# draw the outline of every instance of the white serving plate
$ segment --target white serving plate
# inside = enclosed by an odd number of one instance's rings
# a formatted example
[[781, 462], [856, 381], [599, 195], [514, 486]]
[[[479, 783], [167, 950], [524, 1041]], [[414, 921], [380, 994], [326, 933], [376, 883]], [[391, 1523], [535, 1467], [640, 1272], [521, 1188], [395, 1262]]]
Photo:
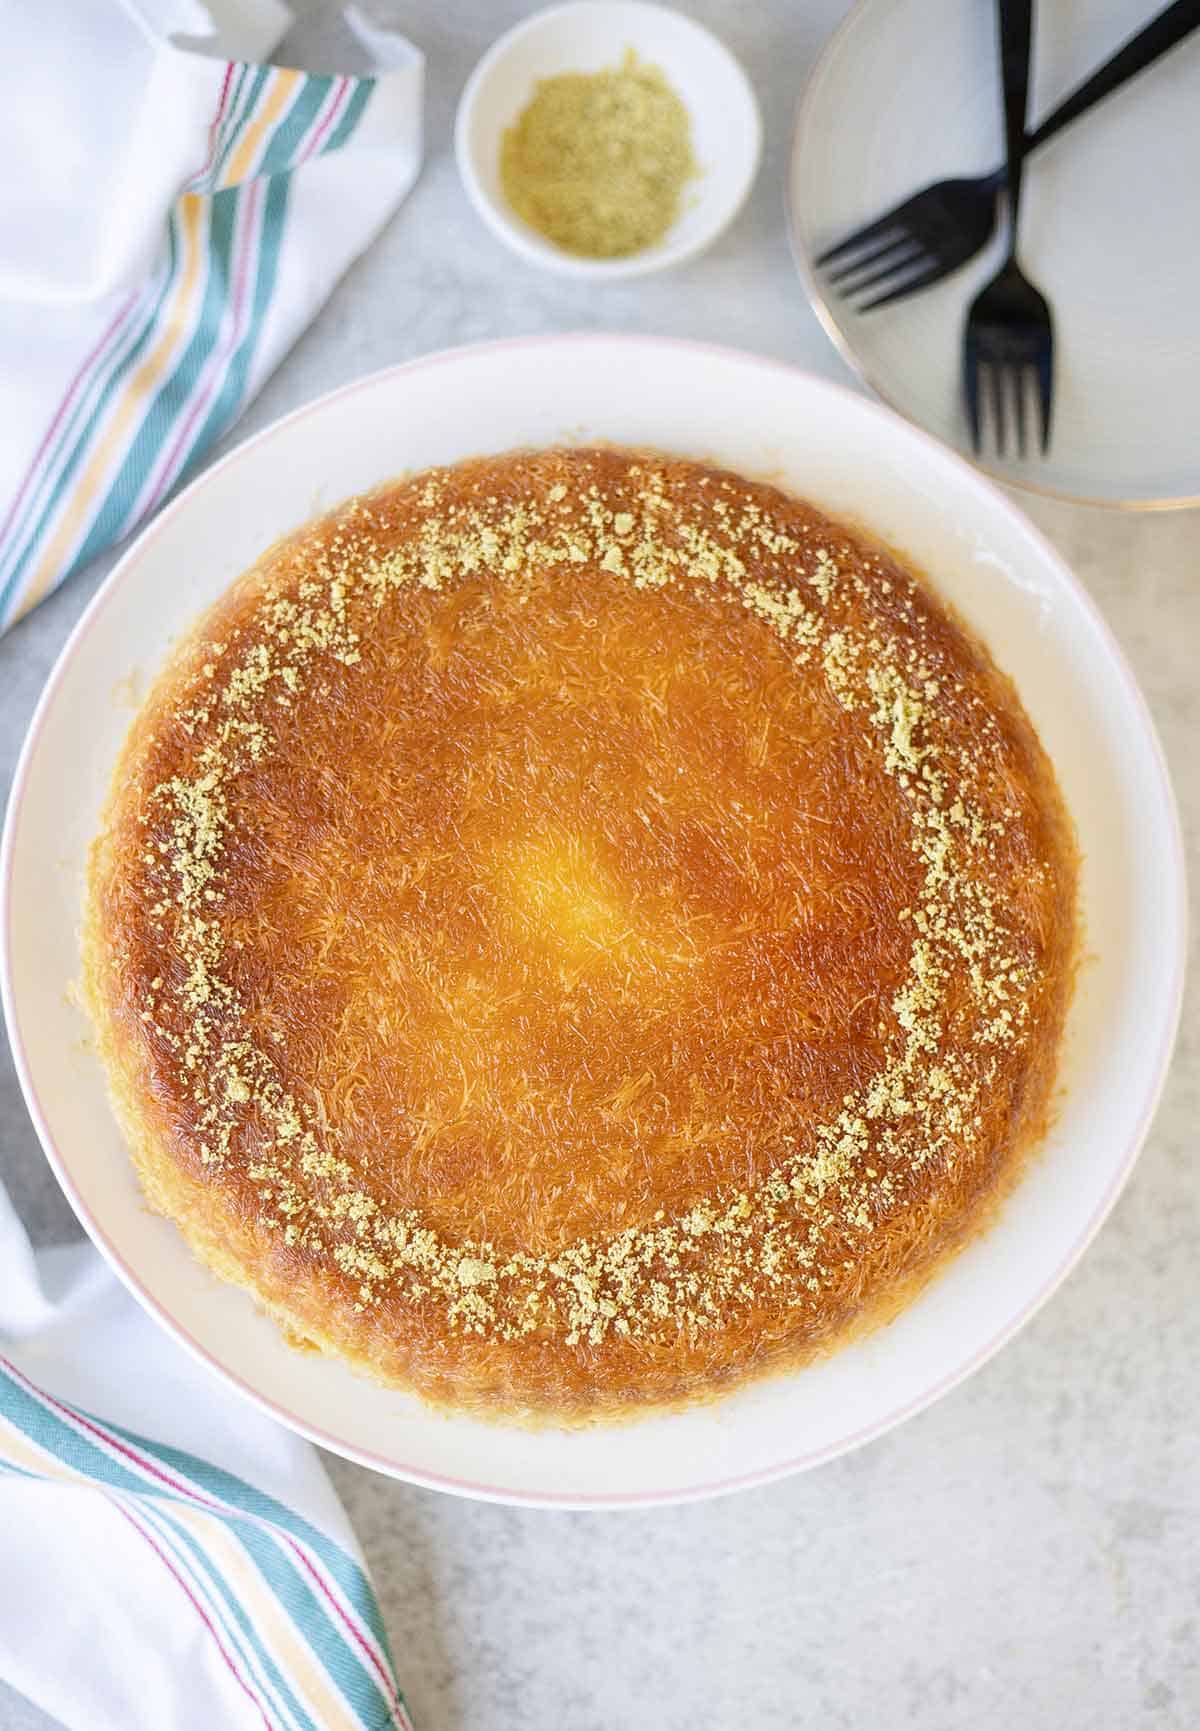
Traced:
[[[1195, 34], [1032, 156], [1025, 167], [1020, 236], [1022, 264], [1053, 305], [1056, 349], [1053, 435], [1049, 454], [999, 459], [985, 449], [984, 467], [1008, 484], [1060, 497], [1138, 509], [1200, 504], [1200, 175], [1200, 33]], [[989, 172], [1004, 160], [994, 0], [860, 0], [827, 45], [799, 101], [787, 197], [793, 252], [815, 310], [844, 356], [882, 398], [926, 430], [969, 455], [970, 446], [959, 381], [962, 322], [973, 296], [998, 268], [1004, 249], [1004, 225], [978, 259], [927, 291], [873, 313], [858, 313], [831, 288], [812, 262], [825, 248], [934, 179]], [[1149, 0], [1077, 0], [1037, 8], [1029, 112], [1031, 129], [1149, 18]]]
[[[217, 463], [153, 521], [109, 577], [66, 646], [35, 715], [16, 776], [0, 860], [4, 1006], [20, 1078], [47, 1155], [83, 1224], [136, 1296], [181, 1341], [260, 1406], [328, 1448], [401, 1478], [472, 1496], [566, 1507], [688, 1500], [766, 1481], [834, 1457], [915, 1413], [980, 1365], [1030, 1317], [1080, 1256], [1127, 1178], [1160, 1093], [1180, 1002], [1185, 915], [1182, 852], [1174, 803], [1154, 729], [1127, 665], [1085, 592], [1027, 520], [978, 472], [888, 410], [780, 363], [693, 344], [618, 336], [565, 336], [454, 350], [368, 377], [284, 418]], [[800, 1373], [751, 1387], [716, 1404], [623, 1427], [533, 1434], [436, 1414], [413, 1398], [374, 1386], [335, 1362], [291, 1350], [244, 1293], [218, 1282], [188, 1255], [174, 1227], [145, 1209], [69, 984], [77, 976], [82, 873], [114, 761], [130, 719], [129, 692], [151, 679], [173, 641], [271, 541], [322, 509], [405, 470], [514, 447], [603, 440], [654, 446], [773, 478], [831, 511], [857, 520], [929, 571], [1011, 674], [1056, 766], [1081, 839], [1087, 950], [1065, 1044], [1061, 1107], [1047, 1143], [994, 1226], [958, 1257], [893, 1325]]]

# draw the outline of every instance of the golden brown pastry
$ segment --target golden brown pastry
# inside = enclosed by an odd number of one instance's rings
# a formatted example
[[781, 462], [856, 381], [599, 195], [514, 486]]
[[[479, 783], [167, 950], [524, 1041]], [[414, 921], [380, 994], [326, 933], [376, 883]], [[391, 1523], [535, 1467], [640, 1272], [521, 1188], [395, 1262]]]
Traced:
[[90, 871], [86, 981], [116, 1104], [147, 1195], [219, 1274], [247, 1286], [292, 1336], [429, 1399], [494, 1418], [573, 1422], [702, 1397], [802, 1360], [890, 1311], [981, 1223], [1044, 1125], [1074, 956], [1075, 859], [1052, 772], [1011, 686], [933, 595], [892, 557], [771, 486], [657, 454], [591, 449], [506, 455], [427, 472], [355, 501], [275, 548], [202, 619], [156, 682], [126, 745]]

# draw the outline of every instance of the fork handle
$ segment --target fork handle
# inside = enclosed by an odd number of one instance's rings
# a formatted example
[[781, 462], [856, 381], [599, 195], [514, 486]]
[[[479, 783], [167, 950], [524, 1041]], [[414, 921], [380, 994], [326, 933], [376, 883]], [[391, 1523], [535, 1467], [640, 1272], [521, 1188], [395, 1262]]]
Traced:
[[1015, 250], [1024, 156], [1026, 149], [1025, 130], [1032, 38], [1032, 0], [998, 0], [997, 12], [1006, 144], [1006, 158], [1010, 232], [1010, 253]]
[[1026, 140], [1026, 152], [1042, 145], [1081, 115], [1151, 64], [1200, 25], [1200, 0], [1173, 0], [1140, 31], [1133, 36], [1062, 102]]

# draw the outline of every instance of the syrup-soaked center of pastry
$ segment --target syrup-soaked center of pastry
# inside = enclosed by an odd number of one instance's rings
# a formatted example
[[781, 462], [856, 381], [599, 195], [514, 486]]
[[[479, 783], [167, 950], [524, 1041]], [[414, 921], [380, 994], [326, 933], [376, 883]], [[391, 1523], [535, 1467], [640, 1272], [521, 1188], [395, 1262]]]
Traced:
[[919, 884], [908, 809], [865, 729], [835, 701], [824, 678], [800, 671], [768, 625], [708, 587], [639, 592], [620, 576], [553, 570], [511, 587], [472, 580], [385, 611], [353, 669], [331, 667], [319, 693], [302, 695], [264, 766], [246, 770], [232, 792], [226, 925], [230, 967], [254, 1039], [371, 1193], [387, 1205], [417, 1209], [444, 1237], [539, 1252], [643, 1223], [726, 1184], [748, 1187], [787, 1152], [796, 1109], [833, 1115], [883, 1060], [879, 1030], [909, 961], [902, 918]]

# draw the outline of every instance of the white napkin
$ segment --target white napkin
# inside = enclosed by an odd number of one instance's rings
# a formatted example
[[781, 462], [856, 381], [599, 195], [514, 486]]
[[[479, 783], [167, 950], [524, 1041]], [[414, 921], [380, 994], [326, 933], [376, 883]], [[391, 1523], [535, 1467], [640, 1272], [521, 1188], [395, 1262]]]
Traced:
[[[370, 78], [301, 73], [260, 64], [290, 20], [275, 0], [39, 0], [5, 10], [4, 96], [0, 118], [0, 628], [155, 509], [237, 414], [411, 186], [420, 163], [422, 60], [406, 40], [357, 24], [382, 71]], [[408, 1725], [373, 1591], [353, 1537], [313, 1449], [236, 1397], [146, 1318], [87, 1245], [34, 1256], [0, 1188], [0, 1675], [66, 1725], [84, 1731], [342, 1730]]]
[[0, 1189], [0, 1677], [75, 1731], [364, 1731], [409, 1726], [373, 1591], [354, 1537], [314, 1450], [231, 1392], [144, 1315], [90, 1245], [75, 1245], [34, 1255], [4, 1191]]
[[345, 18], [381, 69], [376, 77], [333, 76], [256, 64], [281, 36], [291, 17], [277, 0], [35, 0], [5, 9], [0, 145], [0, 629], [17, 618], [79, 565], [129, 532], [162, 502], [245, 406], [355, 257], [365, 248], [410, 188], [419, 170], [423, 59], [406, 39], [370, 26], [349, 8]]

